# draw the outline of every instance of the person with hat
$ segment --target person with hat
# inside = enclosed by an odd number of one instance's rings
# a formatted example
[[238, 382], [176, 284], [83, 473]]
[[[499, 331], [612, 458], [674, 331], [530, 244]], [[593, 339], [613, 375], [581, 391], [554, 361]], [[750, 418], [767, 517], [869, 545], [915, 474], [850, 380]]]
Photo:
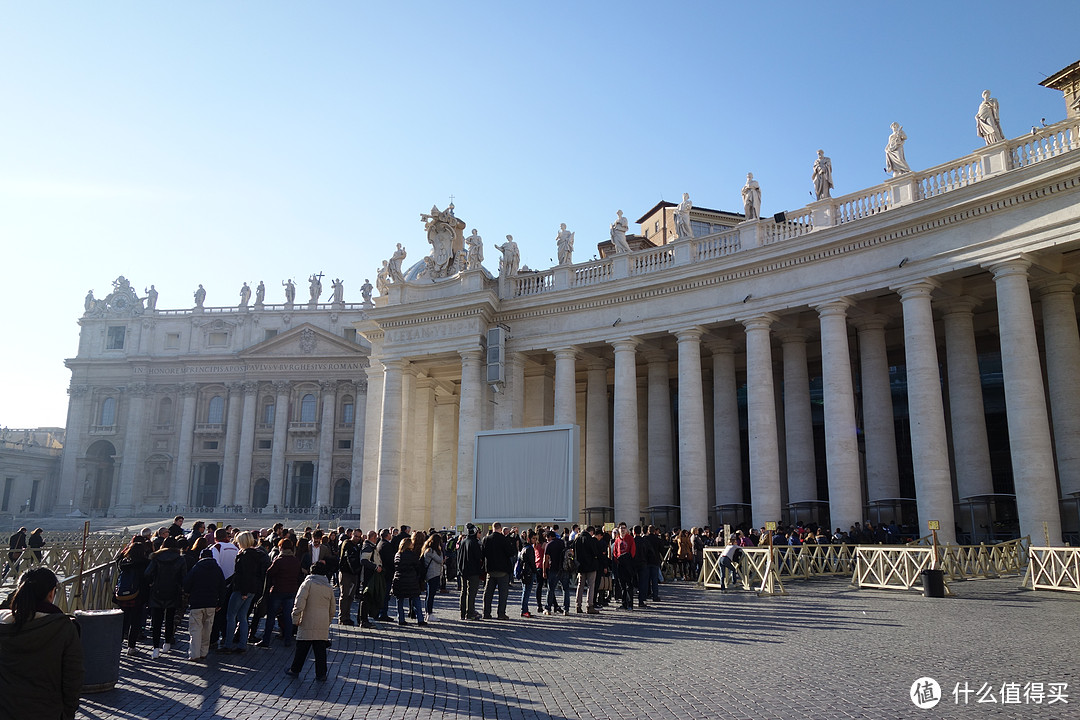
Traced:
[[481, 546], [477, 537], [478, 529], [474, 524], [470, 523], [466, 526], [467, 536], [459, 545], [457, 556], [458, 570], [462, 579], [459, 606], [461, 620], [477, 620], [481, 617], [475, 608], [477, 592], [479, 588], [480, 578], [484, 565], [484, 559]]

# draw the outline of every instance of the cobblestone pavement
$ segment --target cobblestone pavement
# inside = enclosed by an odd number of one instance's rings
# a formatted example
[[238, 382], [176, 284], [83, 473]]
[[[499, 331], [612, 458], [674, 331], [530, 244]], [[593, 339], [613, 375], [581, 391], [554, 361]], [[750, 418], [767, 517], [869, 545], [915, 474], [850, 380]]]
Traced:
[[[283, 675], [291, 648], [251, 649], [244, 655], [211, 655], [205, 663], [186, 661], [186, 633], [178, 636], [179, 651], [154, 662], [144, 649], [140, 656], [122, 658], [121, 682], [114, 690], [84, 697], [79, 717], [107, 719], [288, 718], [462, 718], [509, 719], [744, 718], [753, 720], [830, 718], [1080, 718], [1080, 682], [1076, 661], [1080, 638], [1080, 596], [1019, 590], [1019, 577], [953, 584], [957, 598], [926, 599], [915, 593], [855, 590], [840, 578], [788, 584], [789, 596], [760, 598], [748, 592], [703, 591], [688, 582], [662, 586], [663, 602], [632, 612], [606, 608], [600, 616], [573, 615], [465, 623], [457, 620], [456, 595], [439, 596], [436, 622], [425, 628], [380, 622], [375, 630], [335, 626], [328, 682], [315, 682], [311, 657], [298, 680]], [[1002, 688], [1008, 684], [1067, 683], [1068, 703], [1035, 704], [1032, 694], [1003, 705]], [[941, 702], [932, 709], [918, 709], [908, 695], [914, 680], [923, 676], [935, 678], [941, 686]], [[952, 692], [957, 684], [978, 691], [987, 683], [998, 703], [977, 703], [978, 692], [957, 701]]]

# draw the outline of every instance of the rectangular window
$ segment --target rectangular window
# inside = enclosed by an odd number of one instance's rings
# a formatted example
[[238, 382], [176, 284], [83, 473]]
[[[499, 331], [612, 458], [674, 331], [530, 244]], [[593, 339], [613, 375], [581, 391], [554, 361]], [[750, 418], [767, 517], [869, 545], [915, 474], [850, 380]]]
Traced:
[[208, 336], [208, 347], [225, 347], [228, 343], [228, 333], [224, 332], [211, 332]]
[[268, 450], [272, 449], [272, 440], [268, 439], [260, 439], [257, 446], [259, 450]]
[[268, 340], [274, 337], [278, 334], [278, 330], [274, 329], [269, 329], [264, 331], [264, 341]]
[[348, 439], [338, 440], [338, 450], [346, 450], [351, 449], [352, 445], [352, 441]]
[[346, 403], [343, 405], [342, 420], [343, 423], [350, 424], [354, 422], [354, 416], [355, 418], [354, 409], [355, 407], [353, 403]]
[[179, 349], [180, 345], [180, 333], [166, 333], [164, 344], [165, 349]]
[[107, 328], [106, 350], [120, 350], [124, 348], [125, 334], [126, 328], [122, 326], [111, 326]]
[[218, 441], [204, 441], [203, 446], [203, 450], [214, 450], [218, 449]]
[[0, 505], [0, 511], [9, 511], [11, 496], [13, 490], [14, 478], [8, 477], [5, 479], [2, 502]]
[[263, 411], [263, 416], [262, 423], [268, 425], [273, 425], [275, 412], [275, 403], [265, 403]]
[[38, 497], [40, 484], [42, 482], [36, 480], [33, 482], [29, 506], [28, 509], [30, 511], [36, 511], [36, 502]]
[[344, 335], [345, 339], [351, 342], [357, 342], [357, 333], [355, 328], [344, 328]]

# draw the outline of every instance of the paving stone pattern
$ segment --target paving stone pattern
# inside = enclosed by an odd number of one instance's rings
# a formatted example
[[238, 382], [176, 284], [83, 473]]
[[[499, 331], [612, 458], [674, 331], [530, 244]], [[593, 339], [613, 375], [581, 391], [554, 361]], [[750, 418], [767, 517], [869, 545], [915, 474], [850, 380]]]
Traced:
[[[1020, 590], [1018, 577], [953, 584], [955, 598], [927, 599], [916, 593], [854, 590], [841, 578], [788, 584], [789, 596], [760, 598], [749, 592], [704, 591], [689, 583], [662, 585], [662, 602], [631, 612], [608, 608], [599, 616], [578, 615], [458, 622], [456, 594], [439, 596], [436, 622], [425, 628], [378, 622], [376, 630], [335, 626], [328, 682], [315, 682], [312, 657], [298, 680], [283, 675], [293, 651], [277, 644], [271, 649], [251, 648], [245, 655], [212, 655], [202, 664], [186, 661], [186, 632], [178, 632], [178, 649], [155, 662], [144, 648], [140, 656], [122, 656], [121, 683], [112, 691], [83, 697], [79, 716], [104, 720], [229, 718], [256, 720], [279, 718], [510, 719], [744, 718], [750, 720], [926, 718], [1080, 718], [1080, 679], [1076, 665], [1080, 636], [1080, 596]], [[989, 682], [999, 700], [1002, 683], [1068, 683], [1068, 704], [977, 704], [973, 693], [965, 706], [951, 696], [956, 682], [976, 689]], [[944, 697], [934, 709], [918, 709], [908, 697], [912, 682], [923, 675], [938, 680]]]

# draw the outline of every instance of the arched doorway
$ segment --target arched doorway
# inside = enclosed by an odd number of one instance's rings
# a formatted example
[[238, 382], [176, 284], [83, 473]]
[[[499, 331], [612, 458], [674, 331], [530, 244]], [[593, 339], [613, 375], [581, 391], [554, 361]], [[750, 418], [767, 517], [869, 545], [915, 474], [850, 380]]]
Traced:
[[295, 508], [307, 508], [313, 506], [314, 466], [313, 462], [299, 462], [294, 464], [294, 474], [292, 478], [292, 486], [289, 495], [289, 506]]
[[252, 492], [252, 507], [259, 509], [267, 507], [269, 497], [269, 481], [265, 478], [258, 478], [254, 484]]
[[89, 447], [86, 454], [86, 484], [84, 492], [84, 499], [91, 510], [107, 510], [111, 505], [112, 493], [115, 467], [114, 458], [116, 454], [115, 448], [111, 442], [104, 440], [98, 440]]
[[332, 506], [335, 508], [346, 508], [349, 506], [350, 494], [350, 484], [349, 479], [341, 478], [334, 485], [332, 500]]

